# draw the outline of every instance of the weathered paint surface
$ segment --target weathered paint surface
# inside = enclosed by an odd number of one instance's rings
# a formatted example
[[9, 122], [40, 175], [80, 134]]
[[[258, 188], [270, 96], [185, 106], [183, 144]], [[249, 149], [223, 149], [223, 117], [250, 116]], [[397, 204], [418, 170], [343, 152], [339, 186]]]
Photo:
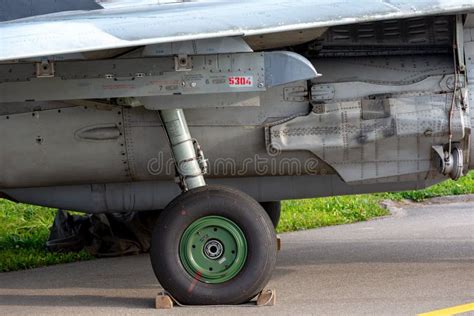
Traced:
[[122, 5], [116, 1], [111, 5], [100, 10], [56, 13], [7, 22], [0, 23], [0, 60], [8, 60], [89, 51], [109, 49], [196, 39], [232, 36], [247, 36], [362, 22], [387, 19], [421, 16], [444, 13], [466, 12], [474, 9], [474, 0], [417, 0], [413, 1], [399, 0], [303, 0], [297, 1], [289, 0], [231, 1], [211, 0], [178, 3], [159, 3], [152, 5], [149, 0], [132, 6]]

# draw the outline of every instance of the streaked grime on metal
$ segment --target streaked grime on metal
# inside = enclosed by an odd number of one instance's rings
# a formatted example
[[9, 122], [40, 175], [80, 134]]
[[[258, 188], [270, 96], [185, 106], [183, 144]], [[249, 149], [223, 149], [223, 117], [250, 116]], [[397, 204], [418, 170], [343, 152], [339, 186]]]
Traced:
[[439, 0], [435, 1], [423, 0], [410, 1], [398, 0], [385, 1], [381, 0], [363, 0], [355, 2], [351, 0], [299, 0], [222, 1], [215, 0], [174, 3], [162, 3], [150, 4], [150, 1], [139, 2], [132, 6], [115, 1], [109, 7], [103, 1], [104, 9], [88, 11], [74, 11], [27, 18], [13, 21], [0, 23], [0, 61], [99, 50], [190, 40], [231, 36], [248, 36], [363, 22], [386, 19], [402, 18], [445, 13], [452, 13], [474, 9], [473, 0]]

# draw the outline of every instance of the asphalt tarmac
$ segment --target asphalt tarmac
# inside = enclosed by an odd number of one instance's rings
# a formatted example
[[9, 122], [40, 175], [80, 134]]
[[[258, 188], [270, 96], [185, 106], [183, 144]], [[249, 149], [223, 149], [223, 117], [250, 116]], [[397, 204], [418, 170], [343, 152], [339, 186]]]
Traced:
[[456, 198], [449, 204], [424, 205], [414, 204], [395, 209], [392, 216], [361, 223], [312, 230], [281, 235], [282, 249], [279, 254], [277, 268], [268, 287], [276, 289], [277, 305], [270, 307], [257, 307], [251, 303], [236, 307], [176, 307], [171, 310], [154, 310], [154, 297], [160, 289], [151, 270], [148, 255], [98, 260], [0, 274], [0, 315], [242, 315], [414, 315], [440, 310], [426, 315], [446, 315], [451, 314], [474, 315], [474, 294], [474, 202], [460, 202]]

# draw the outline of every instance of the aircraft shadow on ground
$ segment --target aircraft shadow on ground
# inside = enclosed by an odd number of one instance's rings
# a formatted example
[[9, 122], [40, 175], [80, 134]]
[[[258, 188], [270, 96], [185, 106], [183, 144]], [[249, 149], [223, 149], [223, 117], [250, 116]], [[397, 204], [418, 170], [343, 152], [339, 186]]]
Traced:
[[0, 295], [0, 306], [15, 306], [19, 305], [34, 306], [77, 306], [112, 307], [148, 308], [154, 308], [154, 302], [153, 298], [141, 297], [143, 298], [133, 297], [113, 297], [94, 295], [19, 295], [15, 294], [13, 295]]

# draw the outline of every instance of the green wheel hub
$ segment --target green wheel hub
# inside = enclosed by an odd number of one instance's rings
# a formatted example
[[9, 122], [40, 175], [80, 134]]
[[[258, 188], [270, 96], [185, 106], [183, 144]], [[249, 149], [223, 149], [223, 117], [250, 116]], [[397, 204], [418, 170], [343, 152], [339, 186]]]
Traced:
[[247, 242], [245, 236], [240, 228], [232, 221], [226, 218], [219, 216], [206, 216], [195, 221], [185, 230], [181, 238], [179, 248], [179, 254], [181, 262], [190, 276], [202, 282], [215, 284], [225, 282], [235, 277], [241, 270], [245, 263], [247, 256]]

